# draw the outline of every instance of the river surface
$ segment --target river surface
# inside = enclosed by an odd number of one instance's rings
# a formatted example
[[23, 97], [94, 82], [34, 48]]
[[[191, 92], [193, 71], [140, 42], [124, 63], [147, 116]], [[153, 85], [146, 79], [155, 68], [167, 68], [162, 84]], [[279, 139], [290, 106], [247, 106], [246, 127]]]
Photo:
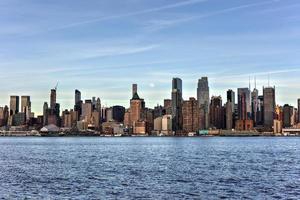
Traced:
[[257, 199], [300, 199], [300, 138], [251, 137], [247, 138], [224, 137], [198, 138], [168, 138], [136, 137], [120, 138], [86, 137], [54, 138], [36, 138], [26, 137], [22, 138], [2, 137], [0, 141], [0, 199], [139, 199]]

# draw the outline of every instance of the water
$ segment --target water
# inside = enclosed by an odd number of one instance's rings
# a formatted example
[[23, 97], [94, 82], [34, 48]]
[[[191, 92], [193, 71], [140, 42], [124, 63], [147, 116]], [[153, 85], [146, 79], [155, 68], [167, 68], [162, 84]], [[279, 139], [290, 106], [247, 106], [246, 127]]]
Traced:
[[223, 138], [219, 137], [209, 138], [102, 138], [96, 137], [90, 138], [0, 138], [0, 199], [124, 199], [187, 199], [209, 199], [232, 198], [239, 199], [300, 199], [300, 138]]

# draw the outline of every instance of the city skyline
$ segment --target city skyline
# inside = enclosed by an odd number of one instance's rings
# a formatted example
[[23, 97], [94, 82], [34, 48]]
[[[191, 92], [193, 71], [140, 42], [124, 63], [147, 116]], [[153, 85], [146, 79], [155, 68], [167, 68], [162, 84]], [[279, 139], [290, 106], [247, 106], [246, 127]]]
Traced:
[[[296, 108], [300, 105], [300, 99], [299, 97], [294, 100], [296, 104], [291, 104], [286, 102], [278, 103], [278, 99], [277, 88], [275, 85], [267, 85], [262, 87], [261, 89], [257, 88], [256, 81], [256, 76], [254, 80], [253, 88], [249, 78], [248, 83], [248, 87], [228, 88], [221, 93], [226, 95], [214, 94], [209, 94], [211, 90], [209, 77], [203, 77], [199, 78], [195, 88], [195, 95], [184, 98], [187, 95], [184, 95], [184, 82], [181, 78], [177, 77], [173, 77], [170, 81], [170, 90], [162, 99], [158, 99], [158, 102], [152, 106], [148, 102], [145, 98], [145, 103], [148, 108], [153, 108], [164, 105], [165, 100], [172, 100], [174, 91], [174, 88], [179, 88], [181, 101], [189, 100], [191, 98], [196, 98], [198, 102], [199, 99], [208, 98], [209, 101], [207, 105], [205, 105], [209, 107], [210, 101], [215, 97], [221, 97], [221, 99], [224, 103], [224, 105], [233, 98], [233, 102], [235, 102], [238, 106], [239, 92], [240, 91], [246, 90], [249, 96], [245, 98], [252, 102], [247, 102], [247, 114], [250, 108], [250, 113], [252, 113], [251, 109], [253, 98], [254, 97], [264, 96], [264, 89], [274, 89], [274, 95], [276, 92], [276, 97], [274, 97], [274, 106], [279, 106], [290, 105]], [[23, 104], [28, 104], [30, 111], [36, 115], [34, 116], [43, 115], [43, 106], [46, 102], [52, 108], [54, 108], [56, 103], [60, 105], [60, 110], [62, 111], [72, 109], [78, 102], [80, 98], [82, 102], [87, 101], [91, 101], [99, 98], [101, 102], [102, 107], [124, 106], [126, 108], [130, 107], [130, 101], [128, 104], [128, 99], [131, 99], [134, 94], [137, 90], [137, 83], [132, 83], [128, 88], [128, 96], [127, 103], [123, 104], [107, 104], [101, 96], [93, 95], [87, 97], [81, 94], [85, 92], [77, 88], [72, 90], [72, 97], [68, 100], [70, 107], [65, 107], [61, 106], [58, 89], [58, 82], [53, 88], [49, 89], [48, 93], [48, 97], [46, 97], [41, 106], [41, 112], [31, 109], [35, 107], [40, 107], [32, 103], [32, 96], [29, 94], [22, 94], [24, 93], [17, 94], [15, 93], [8, 96], [8, 102], [0, 105], [0, 107], [8, 106], [9, 109], [13, 106], [10, 104], [12, 98], [18, 100], [13, 100], [18, 102], [19, 107], [13, 108], [17, 110], [17, 112], [21, 112], [25, 109]], [[208, 94], [201, 94], [198, 96], [199, 85], [204, 79], [204, 89], [208, 84]], [[144, 97], [143, 87], [138, 93]], [[253, 96], [253, 91], [257, 92], [259, 93], [255, 94], [260, 96]], [[232, 95], [227, 92], [233, 91]], [[202, 105], [200, 102], [198, 106]], [[204, 100], [200, 100], [201, 103]]]
[[277, 1], [270, 0], [262, 1], [223, 1], [209, 0], [165, 1], [104, 1], [78, 2], [64, 1], [31, 1], [5, 0], [0, 3], [1, 18], [0, 25], [5, 28], [0, 30], [0, 69], [5, 72], [0, 76], [2, 80], [0, 100], [0, 105], [9, 105], [9, 95], [31, 95], [32, 111], [37, 114], [41, 114], [44, 101], [48, 101], [48, 92], [58, 81], [57, 101], [61, 104], [61, 108], [71, 108], [73, 104], [73, 93], [76, 88], [80, 90], [84, 99], [89, 99], [93, 96], [99, 96], [104, 104], [110, 106], [119, 104], [129, 107], [130, 87], [133, 82], [139, 83], [141, 93], [148, 107], [153, 107], [158, 103], [163, 105], [163, 99], [170, 98], [170, 80], [174, 77], [180, 77], [183, 82], [183, 98], [196, 97], [197, 80], [203, 76], [209, 76], [210, 95], [222, 96], [223, 102], [226, 98], [226, 91], [230, 88], [237, 92], [235, 88], [249, 86], [248, 77], [251, 76], [253, 89], [256, 75], [258, 92], [262, 95], [262, 87], [268, 85], [268, 76], [270, 76], [270, 86], [276, 85], [276, 103], [282, 105], [286, 103], [296, 106], [300, 91], [300, 87], [297, 83], [300, 74], [299, 61], [299, 42], [300, 31], [298, 27], [300, 15], [298, 11], [300, 4], [297, 0]]

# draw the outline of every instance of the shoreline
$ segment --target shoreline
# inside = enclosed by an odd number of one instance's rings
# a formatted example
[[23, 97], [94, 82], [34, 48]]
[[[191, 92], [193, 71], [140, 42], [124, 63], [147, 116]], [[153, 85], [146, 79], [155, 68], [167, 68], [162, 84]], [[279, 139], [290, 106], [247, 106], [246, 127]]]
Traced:
[[268, 137], [300, 137], [300, 135], [279, 135], [261, 134], [242, 134], [244, 135], [238, 134], [216, 135], [198, 135], [190, 136], [186, 135], [172, 136], [166, 136], [146, 135], [121, 135], [123, 136], [117, 135], [101, 135], [83, 134], [79, 134], [61, 135], [57, 134], [43, 135], [22, 134], [21, 134], [0, 134], [0, 138], [3, 137], [52, 137], [61, 137], [59, 138], [68, 137], [88, 137], [113, 138], [127, 137], [138, 138], [142, 138], [146, 137], [155, 138], [159, 137], [164, 138], [200, 138], [219, 137]]

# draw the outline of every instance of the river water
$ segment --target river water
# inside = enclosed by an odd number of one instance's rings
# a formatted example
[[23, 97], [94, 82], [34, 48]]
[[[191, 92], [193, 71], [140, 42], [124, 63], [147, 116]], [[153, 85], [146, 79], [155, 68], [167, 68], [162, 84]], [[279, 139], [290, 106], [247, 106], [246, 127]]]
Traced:
[[175, 138], [147, 137], [108, 138], [100, 137], [41, 138], [27, 137], [21, 138], [3, 137], [0, 140], [0, 199], [138, 199], [219, 199], [223, 198], [238, 199], [300, 199], [300, 138], [254, 137], [211, 137]]

